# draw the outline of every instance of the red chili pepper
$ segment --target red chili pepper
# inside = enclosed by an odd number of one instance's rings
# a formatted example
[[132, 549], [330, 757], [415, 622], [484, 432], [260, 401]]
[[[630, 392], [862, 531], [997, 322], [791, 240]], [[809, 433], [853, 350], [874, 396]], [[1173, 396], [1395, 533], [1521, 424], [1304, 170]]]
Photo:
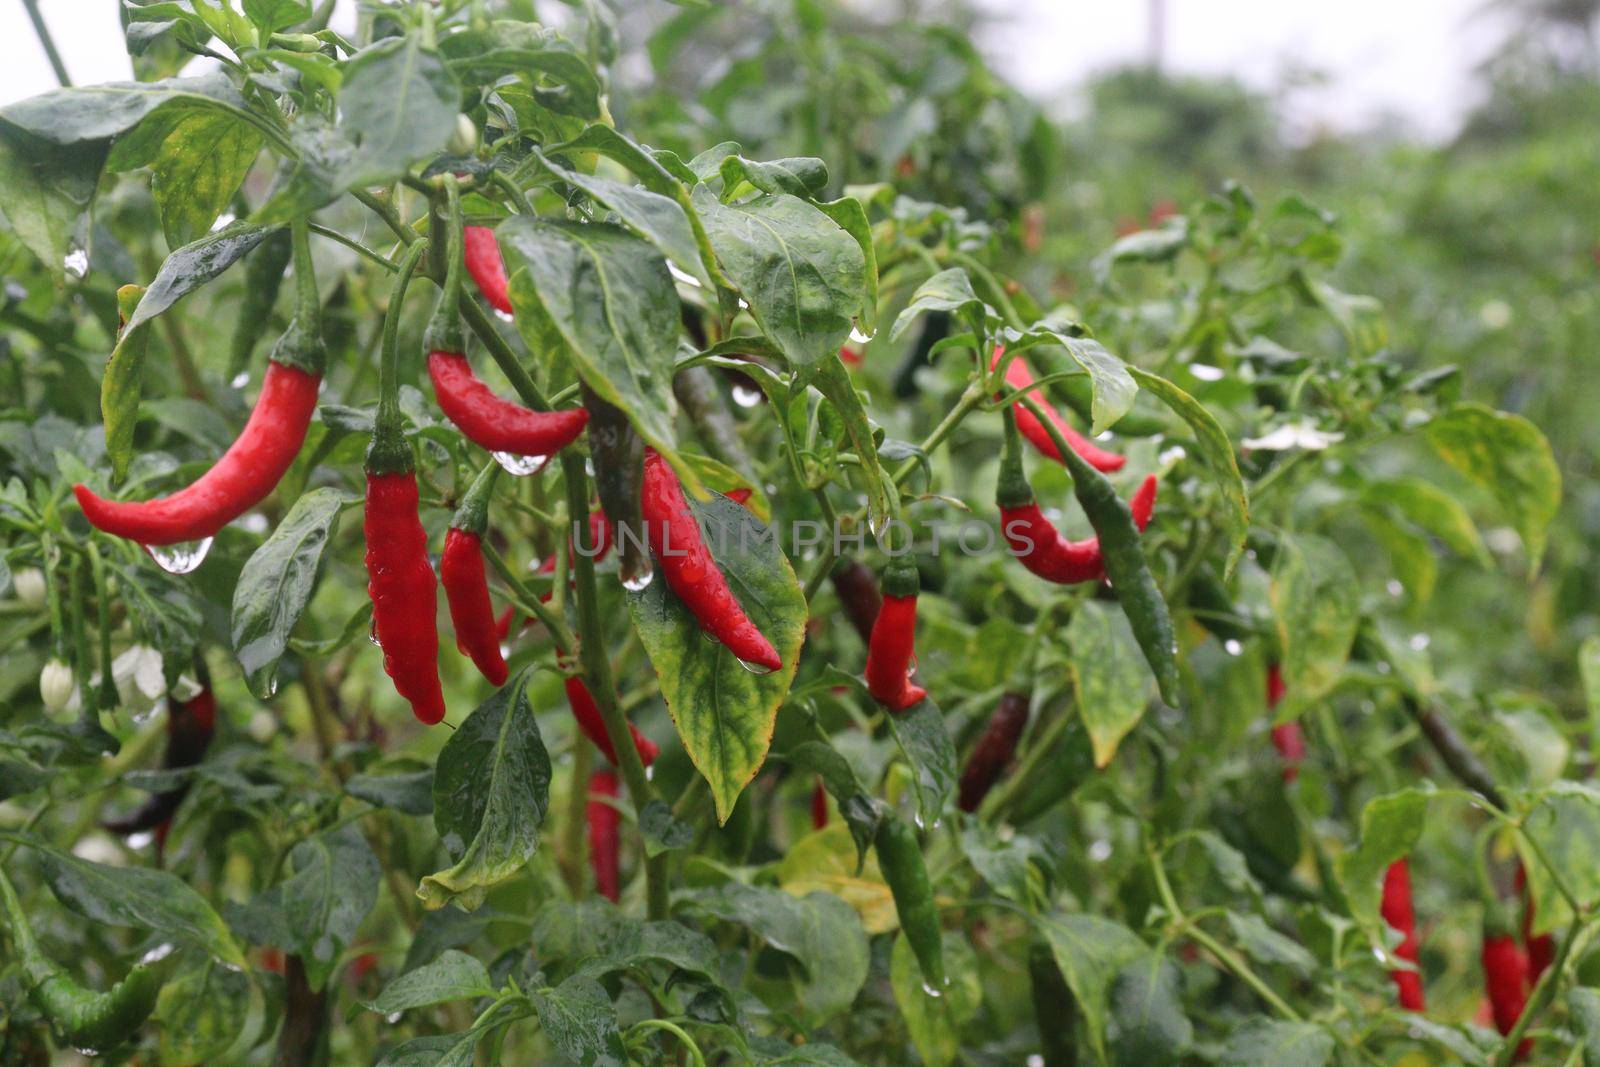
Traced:
[[[1308, 755], [1303, 733], [1297, 721], [1272, 726], [1271, 739], [1282, 760], [1281, 776], [1284, 782], [1291, 783], [1297, 779], [1300, 766]], [[1279, 664], [1273, 663], [1267, 667], [1266, 698], [1269, 710], [1277, 706], [1282, 700], [1286, 691]]]
[[958, 805], [965, 812], [975, 812], [1011, 761], [1029, 719], [1029, 697], [1024, 693], [1007, 692], [1002, 695], [984, 731], [974, 746], [959, 780]]
[[820, 779], [814, 785], [810, 800], [810, 811], [813, 828], [819, 830], [827, 826], [829, 819], [827, 793]]
[[590, 798], [586, 806], [590, 862], [594, 872], [598, 892], [614, 903], [620, 898], [620, 876], [619, 835], [620, 813], [609, 801], [619, 797], [618, 779], [610, 769], [599, 769], [591, 775], [589, 785]]
[[1534, 899], [1528, 889], [1525, 869], [1519, 862], [1515, 880], [1516, 888], [1524, 901], [1521, 926], [1521, 938], [1529, 959], [1530, 983], [1537, 983], [1554, 959], [1557, 949], [1554, 935], [1549, 933], [1536, 935], [1532, 932], [1536, 915]]
[[[216, 701], [202, 664], [200, 691], [188, 701], [170, 702], [166, 728], [166, 744], [161, 764], [163, 769], [172, 770], [196, 766], [204, 756], [214, 736]], [[162, 835], [189, 790], [189, 782], [185, 781], [175, 788], [153, 794], [127, 816], [102, 822], [103, 829], [122, 836], [153, 831]]]
[[492, 460], [475, 480], [459, 506], [447, 533], [440, 565], [440, 580], [445, 590], [458, 650], [471, 658], [482, 674], [496, 687], [503, 685], [508, 676], [508, 668], [502, 653], [486, 577], [481, 542], [487, 523], [487, 507], [499, 466]]
[[[1497, 1030], [1504, 1036], [1511, 1032], [1525, 1009], [1530, 989], [1528, 957], [1511, 932], [1491, 932], [1491, 925], [1486, 925], [1482, 943], [1481, 959], [1485, 977], [1485, 988]], [[1518, 1046], [1517, 1059], [1526, 1057], [1532, 1045], [1532, 1039], [1526, 1039]]]
[[[591, 693], [582, 679], [575, 676], [569, 676], [563, 681], [570, 709], [580, 730], [599, 750], [609, 763], [616, 765], [616, 751], [605, 728], [603, 718]], [[630, 723], [629, 728], [641, 761], [647, 767], [653, 763], [659, 753], [659, 747]]]
[[770, 642], [747, 616], [701, 536], [700, 529], [671, 467], [654, 449], [646, 449], [641, 497], [641, 510], [649, 545], [669, 586], [704, 629], [724, 645], [739, 659], [775, 672], [783, 663]]
[[466, 226], [464, 230], [464, 252], [466, 269], [487, 301], [496, 309], [507, 314], [513, 311], [508, 292], [508, 283], [501, 254], [493, 230], [483, 226]]
[[[1393, 862], [1387, 869], [1384, 878], [1380, 912], [1384, 922], [1402, 934], [1402, 941], [1395, 950], [1395, 955], [1413, 964], [1419, 962], [1419, 942], [1417, 937], [1408, 860], [1403, 857]], [[1398, 1003], [1405, 1010], [1420, 1012], [1426, 1010], [1420, 971], [1410, 970], [1394, 970], [1389, 973], [1396, 986]]]
[[869, 643], [872, 630], [882, 606], [882, 600], [875, 577], [869, 568], [854, 558], [841, 558], [830, 575], [836, 593], [848, 619], [864, 643]]
[[839, 356], [843, 363], [849, 366], [856, 366], [862, 364], [862, 357], [860, 353], [846, 345], [839, 348]]
[[[597, 564], [604, 560], [611, 550], [614, 538], [613, 528], [602, 510], [597, 508], [590, 512], [588, 520], [589, 530], [588, 545], [593, 546], [593, 562]], [[545, 575], [554, 573], [556, 566], [556, 557], [552, 554], [541, 561], [535, 573]]]
[[911, 683], [909, 676], [914, 655], [914, 642], [919, 582], [916, 566], [908, 559], [891, 560], [884, 573], [882, 606], [873, 627], [867, 650], [865, 675], [869, 691], [873, 697], [893, 711], [904, 711], [926, 697], [926, 690]]
[[749, 487], [741, 487], [729, 490], [725, 495], [729, 499], [743, 506], [748, 507], [748, 503], [753, 493], [753, 489]]
[[410, 445], [404, 440], [398, 398], [398, 327], [405, 291], [427, 241], [416, 241], [407, 252], [393, 287], [385, 320], [380, 365], [379, 401], [372, 440], [366, 458], [367, 485], [364, 521], [369, 594], [373, 603], [373, 628], [383, 653], [384, 668], [421, 722], [431, 725], [444, 719], [445, 707], [438, 674], [438, 637], [436, 627], [436, 578], [428, 560], [426, 535], [418, 514], [419, 497]]
[[[1032, 573], [1058, 585], [1101, 580], [1105, 575], [1098, 537], [1072, 542], [1064, 538], [1040, 509], [1027, 482], [1021, 475], [1019, 460], [1013, 478], [1004, 463], [997, 498], [1000, 508], [1002, 533], [1015, 556]], [[1149, 525], [1158, 488], [1157, 479], [1152, 475], [1144, 480], [1129, 503], [1136, 527], [1142, 531]]]
[[[1109, 473], [1119, 470], [1125, 465], [1126, 458], [1101, 449], [1088, 439], [1071, 428], [1055, 406], [1046, 399], [1041, 389], [1032, 389], [1026, 395], [1038, 404], [1041, 410], [1077, 454], [1098, 470]], [[1059, 463], [1063, 460], [1054, 441], [1036, 415], [1019, 401], [1013, 405], [1019, 431], [1039, 452]], [[1032, 373], [1020, 354], [1007, 365], [1005, 382], [1011, 389], [1025, 389], [1034, 382]], [[991, 370], [998, 365], [1004, 353], [1004, 346], [997, 346], [991, 362]]]
[[457, 351], [437, 349], [430, 352], [428, 363], [430, 376], [441, 410], [469, 440], [488, 451], [533, 457], [548, 457], [572, 442], [585, 428], [590, 414], [583, 408], [538, 412], [501, 398], [474, 374], [466, 357]]

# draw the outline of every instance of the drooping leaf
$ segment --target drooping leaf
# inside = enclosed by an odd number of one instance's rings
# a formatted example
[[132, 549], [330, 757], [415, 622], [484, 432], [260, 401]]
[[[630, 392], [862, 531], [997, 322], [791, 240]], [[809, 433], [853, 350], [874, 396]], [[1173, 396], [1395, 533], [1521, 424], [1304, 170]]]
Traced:
[[108, 362], [101, 384], [101, 410], [106, 429], [106, 452], [111, 465], [112, 484], [120, 484], [134, 455], [133, 438], [138, 416], [145, 354], [148, 348], [148, 328], [142, 325], [130, 329], [126, 326], [145, 291], [141, 286], [129, 285], [120, 288], [117, 293], [119, 316], [124, 325]]
[[1499, 412], [1478, 404], [1460, 404], [1427, 424], [1424, 432], [1429, 443], [1442, 458], [1493, 495], [1523, 540], [1528, 555], [1530, 571], [1536, 571], [1543, 556], [1547, 528], [1559, 510], [1561, 501], [1561, 473], [1547, 439], [1534, 424], [1518, 415]]
[[1111, 983], [1123, 967], [1144, 955], [1146, 947], [1133, 932], [1116, 922], [1094, 915], [1053, 913], [1035, 918], [1035, 923], [1046, 940], [1087, 1024], [1090, 1044], [1100, 1055], [1104, 1055], [1108, 1015], [1107, 1000]]
[[1288, 696], [1282, 707], [1289, 714], [1328, 693], [1339, 682], [1359, 624], [1359, 587], [1353, 567], [1339, 546], [1320, 536], [1305, 534], [1280, 538], [1270, 592], [1274, 618], [1283, 652], [1282, 673]]
[[1139, 723], [1149, 702], [1147, 675], [1141, 665], [1141, 654], [1123, 615], [1093, 601], [1085, 601], [1074, 610], [1066, 635], [1072, 653], [1071, 662], [1080, 713], [1093, 745], [1096, 767], [1109, 765], [1123, 737]]

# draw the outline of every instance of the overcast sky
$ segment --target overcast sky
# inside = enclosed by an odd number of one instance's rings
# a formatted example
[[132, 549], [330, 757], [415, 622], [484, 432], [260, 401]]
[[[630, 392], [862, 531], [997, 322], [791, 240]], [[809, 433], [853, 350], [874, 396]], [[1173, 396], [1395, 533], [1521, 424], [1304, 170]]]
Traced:
[[[1167, 0], [1164, 59], [1171, 70], [1214, 74], [1231, 73], [1260, 88], [1275, 89], [1295, 70], [1316, 70], [1331, 77], [1327, 86], [1291, 95], [1292, 121], [1304, 128], [1326, 125], [1341, 129], [1363, 126], [1382, 114], [1397, 114], [1425, 135], [1446, 135], [1472, 100], [1471, 71], [1498, 39], [1494, 24], [1473, 14], [1483, 0], [1342, 0], [1334, 5], [1290, 0]], [[1085, 73], [1144, 58], [1149, 49], [1148, 0], [977, 0], [1003, 20], [981, 44], [993, 62], [1031, 92], [1061, 94], [1082, 80]], [[41, 0], [41, 5], [73, 81], [82, 84], [130, 78], [114, 0]], [[52, 89], [56, 82], [19, 1], [0, 0], [0, 105]], [[340, 0], [346, 19], [355, 0]]]

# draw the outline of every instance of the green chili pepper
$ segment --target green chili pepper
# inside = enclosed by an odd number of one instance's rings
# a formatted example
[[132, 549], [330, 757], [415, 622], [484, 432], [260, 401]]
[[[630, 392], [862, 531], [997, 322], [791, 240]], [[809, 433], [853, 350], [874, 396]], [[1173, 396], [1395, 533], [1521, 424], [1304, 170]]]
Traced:
[[1041, 1056], [1045, 1067], [1074, 1067], [1079, 1062], [1074, 1034], [1077, 1015], [1076, 1002], [1047, 944], [1038, 940], [1029, 949], [1029, 971], [1032, 999], [1038, 1026]]
[[1118, 495], [1108, 479], [1075, 453], [1026, 395], [1021, 399], [1043, 422], [1053, 438], [1074, 481], [1074, 494], [1099, 539], [1104, 569], [1155, 677], [1163, 700], [1175, 707], [1179, 700], [1179, 678], [1175, 632], [1169, 610], [1151, 572], [1141, 544], [1140, 532], [1129, 507]]
[[901, 927], [916, 958], [927, 987], [941, 992], [946, 983], [939, 915], [922, 853], [915, 834], [907, 824], [892, 814], [887, 814], [880, 824], [875, 837], [875, 845], [880, 867], [892, 894]]
[[122, 980], [103, 993], [84, 987], [46, 956], [40, 948], [8, 878], [0, 872], [0, 908], [22, 966], [22, 981], [34, 1006], [49, 1020], [58, 1036], [73, 1047], [94, 1054], [113, 1048], [131, 1038], [153, 1011], [159, 993], [178, 957], [172, 950], [137, 962]]

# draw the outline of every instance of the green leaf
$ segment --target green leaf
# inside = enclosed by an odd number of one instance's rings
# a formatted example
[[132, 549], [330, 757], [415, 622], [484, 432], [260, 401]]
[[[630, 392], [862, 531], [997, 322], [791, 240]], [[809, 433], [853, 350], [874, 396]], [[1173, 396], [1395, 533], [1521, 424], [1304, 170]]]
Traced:
[[724, 184], [724, 200], [741, 192], [740, 185], [746, 182], [760, 192], [770, 194], [786, 194], [803, 199], [812, 199], [826, 188], [829, 180], [826, 163], [822, 159], [814, 157], [795, 157], [766, 162], [754, 161], [739, 155], [730, 155], [722, 160], [717, 169]]
[[858, 865], [864, 861], [883, 816], [882, 803], [864, 789], [849, 761], [830, 744], [820, 741], [808, 741], [797, 745], [784, 754], [784, 759], [801, 769], [812, 772], [820, 777], [825, 788], [836, 801], [849, 829], [856, 847]]
[[982, 1006], [983, 994], [976, 954], [967, 938], [947, 932], [943, 938], [944, 955], [950, 979], [938, 996], [930, 995], [913, 951], [903, 933], [896, 935], [890, 958], [890, 983], [895, 999], [918, 1054], [928, 1067], [941, 1067], [958, 1062], [962, 1049], [960, 1027], [971, 1020]]
[[1404, 587], [1412, 603], [1425, 604], [1431, 599], [1437, 577], [1437, 563], [1430, 543], [1425, 537], [1391, 517], [1387, 511], [1368, 507], [1361, 509], [1360, 514], [1376, 539], [1388, 554], [1393, 575]]
[[1491, 558], [1468, 511], [1455, 497], [1422, 478], [1397, 478], [1368, 483], [1363, 490], [1361, 499], [1366, 503], [1385, 506], [1392, 509], [1405, 519], [1443, 542], [1458, 554], [1486, 566], [1491, 564]]
[[130, 330], [152, 319], [172, 306], [180, 299], [214, 279], [253, 249], [276, 230], [276, 226], [264, 226], [239, 221], [169, 253], [124, 329]]
[[1185, 1013], [1180, 992], [1180, 974], [1177, 967], [1159, 951], [1152, 951], [1122, 966], [1113, 980], [1110, 995], [1110, 1041], [1114, 1063], [1135, 1067], [1151, 1064], [1181, 1062], [1193, 1039], [1193, 1027]]
[[474, 1061], [477, 1045], [484, 1033], [483, 1029], [476, 1027], [464, 1033], [414, 1038], [390, 1049], [376, 1062], [375, 1067], [471, 1067]]
[[345, 782], [345, 792], [351, 796], [377, 806], [416, 816], [431, 815], [433, 811], [433, 789], [434, 770], [431, 766], [422, 769], [395, 773], [365, 773], [354, 775]]
[[93, 922], [143, 929], [176, 941], [195, 945], [225, 964], [244, 967], [246, 960], [221, 919], [202, 896], [178, 877], [166, 871], [132, 867], [114, 867], [96, 863], [32, 842], [44, 879], [60, 902]]
[[1230, 910], [1226, 915], [1233, 936], [1246, 955], [1260, 964], [1287, 966], [1303, 977], [1309, 976], [1316, 968], [1316, 960], [1304, 947], [1270, 927], [1259, 915], [1238, 913]]
[[706, 637], [699, 624], [659, 575], [644, 589], [627, 594], [634, 627], [659, 678], [666, 703], [691, 761], [710, 785], [720, 822], [726, 822], [741, 791], [761, 767], [769, 748], [778, 710], [795, 675], [808, 610], [799, 584], [772, 532], [744, 508], [714, 493], [706, 502], [689, 501], [706, 543], [744, 611], [775, 647], [784, 665], [780, 671], [758, 676], [746, 668], [723, 645]]
[[701, 216], [722, 269], [737, 288], [762, 331], [775, 342], [796, 371], [812, 367], [836, 353], [848, 337], [855, 317], [865, 309], [869, 290], [865, 257], [855, 238], [813, 205], [788, 194], [764, 194], [736, 204], [723, 205], [707, 187], [696, 187], [692, 203]]
[[1490, 491], [1522, 538], [1528, 555], [1530, 571], [1536, 571], [1543, 556], [1547, 528], [1558, 512], [1561, 504], [1561, 474], [1548, 441], [1535, 425], [1522, 417], [1475, 404], [1461, 404], [1426, 424], [1425, 437], [1440, 456], [1474, 482]]
[[649, 802], [638, 816], [639, 828], [647, 856], [652, 858], [665, 852], [686, 849], [693, 845], [696, 835], [693, 825], [677, 818], [667, 804], [658, 798]]
[[1046, 940], [1088, 1026], [1088, 1039], [1098, 1055], [1104, 1058], [1108, 1014], [1107, 1007], [1108, 990], [1115, 976], [1129, 963], [1144, 956], [1147, 948], [1134, 933], [1119, 923], [1093, 915], [1053, 913], [1035, 917], [1034, 922]]
[[247, 560], [234, 587], [231, 615], [231, 641], [252, 692], [263, 699], [271, 696], [277, 688], [277, 669], [292, 633], [315, 590], [317, 576], [327, 548], [336, 533], [341, 510], [352, 500], [344, 492], [330, 487], [320, 487], [303, 494], [270, 537]]
[[232, 111], [207, 109], [170, 109], [144, 122], [132, 136], [117, 142], [107, 162], [107, 169], [115, 171], [152, 166], [152, 190], [161, 213], [164, 234], [169, 247], [176, 248], [206, 234], [218, 217], [226, 210], [264, 144], [262, 134]]
[[341, 129], [356, 149], [346, 161], [338, 180], [339, 190], [381, 184], [403, 176], [412, 164], [442, 152], [455, 129], [461, 101], [461, 89], [438, 53], [423, 47], [419, 36], [413, 35], [387, 38], [358, 51], [346, 64], [337, 100]]
[[814, 384], [828, 399], [843, 425], [853, 450], [860, 462], [862, 487], [867, 497], [869, 521], [873, 528], [879, 529], [892, 518], [889, 494], [870, 420], [849, 372], [836, 352], [822, 360], [818, 366]]
[[837, 225], [855, 239], [862, 252], [865, 263], [864, 275], [866, 290], [861, 309], [857, 316], [857, 329], [870, 338], [876, 333], [879, 284], [877, 263], [871, 226], [864, 207], [858, 199], [848, 195], [839, 199], [814, 205]]
[[1315, 535], [1282, 536], [1273, 568], [1270, 598], [1283, 655], [1282, 668], [1287, 694], [1280, 722], [1330, 692], [1340, 679], [1360, 622], [1359, 584], [1349, 560], [1335, 543]]
[[1004, 833], [989, 824], [974, 821], [961, 831], [959, 841], [962, 852], [983, 880], [1000, 896], [1027, 907], [1042, 898], [1046, 887], [1040, 869], [1048, 866], [1048, 854], [1035, 839], [1019, 834]]
[[671, 386], [679, 326], [678, 299], [664, 258], [653, 246], [621, 228], [603, 223], [584, 225], [517, 215], [500, 224], [496, 232], [506, 260], [511, 299], [524, 333], [548, 323], [558, 331], [585, 382], [605, 400], [623, 410], [645, 441], [664, 452], [672, 452], [676, 441], [673, 420], [676, 409]]
[[1259, 1067], [1265, 1063], [1275, 1067], [1323, 1067], [1331, 1058], [1336, 1044], [1332, 1035], [1316, 1024], [1255, 1018], [1248, 1020], [1234, 1031], [1221, 1049], [1216, 1062], [1224, 1067]]
[[1600, 743], [1600, 635], [1590, 635], [1579, 645], [1578, 664], [1592, 738]]
[[1582, 1058], [1583, 1067], [1600, 1067], [1600, 990], [1576, 986], [1567, 993], [1567, 1004], [1570, 1015], [1581, 1040]]
[[[1535, 841], [1562, 881], [1581, 905], [1591, 906], [1600, 899], [1600, 790], [1583, 783], [1564, 781], [1554, 784], [1538, 796], [1524, 822], [1525, 832]], [[1545, 892], [1538, 895], [1539, 926], [1559, 923], [1571, 910], [1557, 892]], [[1548, 887], [1549, 879], [1539, 879]]]
[[[133, 439], [138, 417], [145, 356], [148, 348], [148, 330], [143, 324], [130, 329], [124, 325], [106, 367], [101, 384], [101, 410], [105, 426], [107, 459], [111, 462], [111, 484], [119, 484], [125, 479], [129, 465], [134, 456]], [[141, 286], [129, 285], [118, 288], [117, 297], [120, 319], [126, 325], [145, 291]]]
[[311, 0], [242, 0], [242, 10], [266, 35], [285, 29], [311, 17]]
[[897, 341], [921, 314], [934, 311], [946, 312], [966, 320], [975, 334], [982, 334], [986, 325], [996, 325], [1000, 322], [998, 315], [974, 293], [966, 270], [956, 267], [936, 273], [920, 285], [905, 308], [900, 312], [890, 331], [889, 341]]
[[912, 780], [918, 803], [919, 817], [923, 825], [932, 826], [940, 820], [944, 806], [958, 783], [957, 755], [946, 725], [944, 715], [931, 697], [926, 697], [908, 710], [889, 715], [888, 721], [895, 740], [914, 773]]
[[1128, 371], [1139, 385], [1147, 390], [1187, 423], [1193, 433], [1198, 456], [1220, 492], [1224, 506], [1223, 525], [1229, 539], [1229, 553], [1225, 570], [1230, 575], [1242, 552], [1249, 525], [1249, 506], [1243, 481], [1232, 444], [1215, 417], [1189, 394], [1166, 379], [1137, 367], [1129, 366]]
[[428, 964], [405, 973], [390, 982], [375, 999], [366, 1004], [367, 1010], [387, 1015], [418, 1007], [489, 996], [495, 993], [493, 982], [484, 966], [476, 958], [451, 948]]
[[152, 1018], [160, 1025], [159, 1062], [166, 1064], [200, 1065], [219, 1058], [232, 1046], [248, 1019], [251, 1005], [251, 982], [242, 972], [207, 958], [185, 961], [181, 970], [162, 987]]
[[622, 223], [653, 245], [679, 268], [690, 273], [709, 291], [712, 287], [712, 281], [701, 261], [699, 244], [684, 207], [676, 199], [599, 176], [568, 169], [534, 150], [542, 165], [562, 181], [579, 189], [617, 214]]
[[480, 905], [488, 888], [515, 874], [538, 848], [540, 830], [548, 808], [551, 763], [526, 693], [526, 670], [483, 702], [453, 733], [438, 756], [434, 782], [434, 823], [440, 839], [456, 864], [424, 878], [417, 892], [427, 908], [439, 908], [456, 899], [469, 910]]
[[1076, 607], [1065, 635], [1071, 648], [1071, 663], [1081, 716], [1093, 747], [1096, 767], [1103, 768], [1111, 762], [1122, 739], [1138, 724], [1148, 705], [1148, 684], [1139, 647], [1123, 614], [1087, 600]]
[[823, 892], [812, 892], [801, 898], [778, 889], [750, 886], [732, 882], [691, 892], [687, 899], [691, 907], [723, 921], [744, 926], [772, 948], [793, 958], [800, 965], [795, 976], [797, 1001], [809, 1026], [818, 1026], [849, 1008], [866, 979], [870, 955], [866, 936], [856, 912], [839, 897]]
[[1111, 427], [1131, 410], [1138, 387], [1129, 367], [1094, 339], [1069, 335], [1055, 328], [1047, 320], [1023, 332], [1007, 329], [1004, 336], [1007, 349], [1018, 351], [1041, 344], [1060, 346], [1088, 376], [1091, 388], [1091, 433], [1100, 433]]
[[1383, 878], [1390, 865], [1411, 852], [1421, 834], [1431, 798], [1431, 788], [1411, 788], [1373, 798], [1362, 809], [1360, 843], [1358, 847], [1340, 856], [1337, 865], [1340, 882], [1350, 906], [1351, 914], [1367, 931], [1377, 945], [1385, 943], [1380, 908]]
[[538, 1014], [541, 1030], [563, 1057], [584, 1067], [626, 1067], [628, 1059], [618, 1026], [616, 1009], [603, 987], [591, 978], [579, 975], [568, 978], [558, 986], [530, 990], [528, 994]]
[[70, 240], [91, 203], [114, 142], [126, 139], [148, 118], [159, 113], [168, 121], [174, 113], [221, 112], [241, 121], [247, 105], [226, 75], [218, 73], [192, 78], [176, 78], [150, 83], [113, 83], [93, 87], [60, 89], [0, 109], [0, 187], [6, 188], [5, 215], [16, 234], [54, 276], [60, 276]]
[[495, 20], [483, 28], [451, 33], [440, 40], [440, 48], [452, 73], [469, 83], [490, 83], [508, 75], [528, 80], [538, 103], [552, 111], [585, 119], [601, 118], [601, 87], [590, 65], [558, 31], [521, 21]]

